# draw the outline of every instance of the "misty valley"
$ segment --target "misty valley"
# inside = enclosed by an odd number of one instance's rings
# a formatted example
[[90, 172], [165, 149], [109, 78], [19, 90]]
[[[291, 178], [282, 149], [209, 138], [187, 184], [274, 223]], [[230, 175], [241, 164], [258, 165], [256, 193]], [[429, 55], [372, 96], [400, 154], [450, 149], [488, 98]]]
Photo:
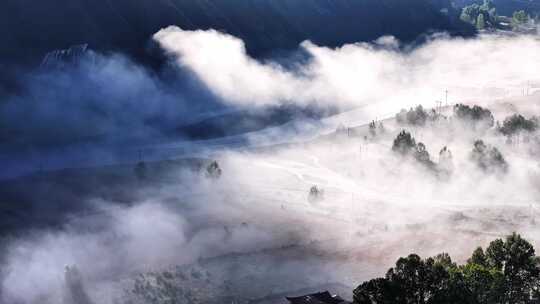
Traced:
[[372, 0], [303, 0], [296, 3], [261, 1], [140, 1], [108, 0], [95, 5], [84, 0], [33, 3], [23, 0], [9, 0], [0, 5], [4, 31], [17, 21], [29, 20], [1, 44], [0, 57], [0, 304], [25, 304], [487, 304], [540, 303], [540, 213], [540, 3], [535, 0], [520, 1]]

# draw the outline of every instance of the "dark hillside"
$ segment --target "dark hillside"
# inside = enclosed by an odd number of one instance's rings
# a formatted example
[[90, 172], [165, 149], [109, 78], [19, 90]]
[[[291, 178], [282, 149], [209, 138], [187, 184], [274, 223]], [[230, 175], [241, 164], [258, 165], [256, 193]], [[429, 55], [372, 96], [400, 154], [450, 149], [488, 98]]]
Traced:
[[447, 0], [439, 1], [417, 0], [404, 1], [400, 0], [305, 0], [301, 1], [273, 0], [253, 1], [205, 0], [103, 0], [99, 1], [83, 0], [49, 0], [43, 1], [21, 0], [5, 0], [0, 3], [0, 34], [3, 38], [3, 46], [0, 50], [0, 64], [37, 64], [47, 52], [57, 49], [64, 49], [76, 44], [88, 43], [92, 49], [123, 51], [141, 60], [148, 60], [149, 37], [161, 28], [170, 25], [177, 25], [184, 29], [201, 29], [214, 28], [228, 32], [245, 40], [250, 55], [261, 56], [267, 55], [277, 50], [295, 48], [299, 42], [308, 39], [322, 45], [335, 46], [348, 42], [367, 41], [389, 34], [408, 42], [429, 31], [447, 31], [455, 34], [472, 35], [474, 30], [459, 22], [454, 11], [440, 10], [450, 6]]

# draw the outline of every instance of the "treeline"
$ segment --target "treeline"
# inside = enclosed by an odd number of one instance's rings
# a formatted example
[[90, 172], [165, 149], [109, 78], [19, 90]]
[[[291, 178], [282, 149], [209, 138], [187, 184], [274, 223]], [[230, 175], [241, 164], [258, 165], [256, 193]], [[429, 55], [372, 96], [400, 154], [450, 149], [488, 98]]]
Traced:
[[[523, 26], [527, 24], [533, 19], [536, 23], [539, 17], [537, 11], [532, 14], [523, 9], [516, 9], [507, 16], [501, 16], [498, 14], [496, 4], [491, 0], [480, 0], [463, 7], [461, 13], [460, 18], [461, 20], [474, 26], [479, 30], [492, 29], [503, 29], [520, 30]], [[521, 2], [526, 3], [526, 0]]]
[[[495, 125], [494, 117], [490, 110], [476, 105], [472, 106], [457, 103], [453, 108], [452, 120], [475, 131], [484, 131], [495, 127], [495, 131], [510, 138], [523, 132], [532, 132], [538, 129], [540, 119], [533, 117], [528, 119], [519, 114], [508, 116], [501, 125], [498, 121]], [[425, 144], [421, 142], [417, 143], [414, 137], [407, 130], [402, 130], [393, 141], [392, 151], [399, 155], [412, 158], [434, 172], [440, 177], [448, 177], [453, 171], [452, 153], [448, 147], [443, 147], [439, 153], [439, 162], [437, 163], [432, 160]], [[479, 139], [474, 142], [469, 155], [469, 159], [476, 164], [478, 168], [488, 173], [505, 173], [508, 169], [508, 164], [499, 149], [486, 143]], [[448, 118], [433, 110], [427, 112], [421, 105], [407, 111], [402, 109], [396, 116], [397, 123], [413, 127], [424, 126], [429, 122], [435, 122], [441, 119], [449, 122]]]
[[449, 255], [445, 253], [424, 259], [415, 254], [399, 258], [394, 267], [390, 268], [384, 277], [370, 280], [361, 284], [353, 291], [354, 303], [359, 304], [504, 304], [538, 303], [540, 294], [540, 259], [535, 254], [534, 247], [518, 234], [514, 233], [504, 239], [497, 239], [491, 242], [485, 250], [479, 246], [464, 265], [459, 265], [453, 261]]
[[[454, 168], [452, 154], [449, 148], [445, 146], [439, 151], [439, 163], [435, 163], [432, 159], [423, 142], [416, 143], [415, 139], [409, 132], [402, 130], [394, 140], [391, 150], [401, 156], [407, 157], [411, 157], [418, 162], [434, 172], [440, 177], [449, 177]], [[470, 153], [469, 159], [476, 164], [478, 168], [487, 173], [506, 173], [508, 169], [508, 164], [501, 152], [497, 148], [487, 144], [480, 140], [476, 140], [473, 145], [472, 149]]]
[[[527, 118], [520, 114], [514, 114], [507, 117], [500, 123], [498, 120], [496, 123], [492, 113], [489, 109], [476, 105], [471, 106], [463, 104], [456, 104], [453, 108], [453, 116], [451, 117], [454, 121], [478, 131], [490, 129], [494, 127], [496, 131], [506, 136], [511, 136], [525, 132], [533, 132], [539, 129], [540, 123], [540, 117], [534, 116]], [[396, 121], [402, 125], [417, 127], [422, 127], [431, 122], [437, 122], [443, 120], [447, 121], [449, 118], [439, 113], [433, 109], [429, 110], [425, 110], [420, 104], [414, 108], [408, 110], [402, 109], [395, 117]]]
[[[472, 106], [461, 104], [456, 104], [453, 108], [453, 118], [463, 123], [469, 124], [475, 128], [480, 127], [490, 128], [494, 126], [494, 118], [490, 110], [476, 105]], [[435, 122], [449, 119], [434, 109], [425, 110], [420, 104], [414, 108], [410, 108], [408, 111], [403, 109], [398, 113], [396, 115], [396, 121], [400, 124], [422, 127], [431, 122]]]

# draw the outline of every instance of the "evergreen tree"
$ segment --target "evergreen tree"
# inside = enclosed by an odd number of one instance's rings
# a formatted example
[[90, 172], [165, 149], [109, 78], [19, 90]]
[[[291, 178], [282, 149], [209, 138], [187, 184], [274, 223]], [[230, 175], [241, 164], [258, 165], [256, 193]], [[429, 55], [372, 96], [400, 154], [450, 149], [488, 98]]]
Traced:
[[416, 149], [416, 144], [415, 140], [411, 135], [410, 133], [405, 131], [406, 130], [402, 130], [397, 136], [394, 140], [392, 148], [393, 151], [398, 153], [402, 155], [406, 155], [411, 153], [412, 152]]
[[517, 25], [527, 23], [529, 19], [529, 17], [527, 13], [524, 10], [514, 11], [512, 18], [512, 22]]
[[471, 160], [477, 164], [479, 168], [487, 172], [499, 171], [506, 172], [508, 165], [502, 154], [496, 147], [492, 147], [487, 145], [481, 140], [477, 140], [474, 142], [474, 146], [470, 156]]
[[476, 28], [479, 30], [484, 30], [486, 27], [486, 23], [484, 18], [484, 14], [480, 13], [477, 18], [476, 24]]
[[451, 151], [445, 146], [440, 150], [439, 155], [439, 159], [438, 168], [441, 173], [441, 174], [446, 175], [442, 177], [449, 177], [449, 176], [452, 172], [454, 168], [453, 161], [453, 157]]

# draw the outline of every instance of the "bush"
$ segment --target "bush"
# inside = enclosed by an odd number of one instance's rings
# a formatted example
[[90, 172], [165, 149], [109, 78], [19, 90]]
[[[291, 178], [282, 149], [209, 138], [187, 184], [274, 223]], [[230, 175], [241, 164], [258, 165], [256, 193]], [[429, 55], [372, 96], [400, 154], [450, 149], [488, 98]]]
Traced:
[[308, 200], [311, 204], [312, 203], [324, 200], [324, 191], [315, 185], [311, 187], [308, 196]]

